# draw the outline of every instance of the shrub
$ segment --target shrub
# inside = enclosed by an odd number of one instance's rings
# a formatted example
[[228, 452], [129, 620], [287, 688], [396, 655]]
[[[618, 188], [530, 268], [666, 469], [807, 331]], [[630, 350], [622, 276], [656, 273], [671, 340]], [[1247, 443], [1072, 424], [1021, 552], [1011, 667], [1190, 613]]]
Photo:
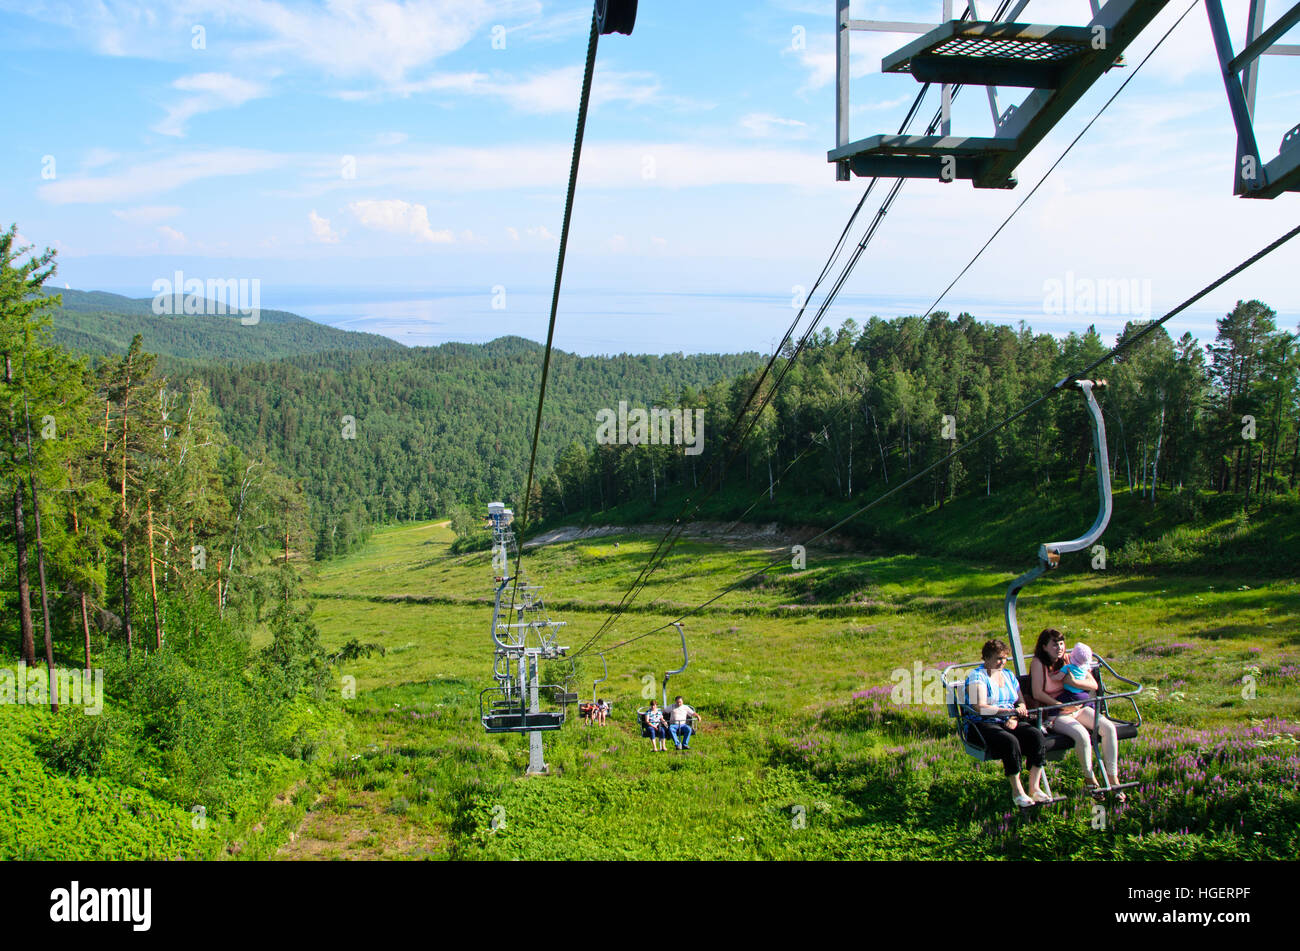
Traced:
[[113, 744], [115, 731], [109, 714], [89, 715], [78, 709], [64, 709], [53, 717], [46, 730], [37, 737], [34, 746], [38, 756], [51, 768], [72, 776], [97, 776]]

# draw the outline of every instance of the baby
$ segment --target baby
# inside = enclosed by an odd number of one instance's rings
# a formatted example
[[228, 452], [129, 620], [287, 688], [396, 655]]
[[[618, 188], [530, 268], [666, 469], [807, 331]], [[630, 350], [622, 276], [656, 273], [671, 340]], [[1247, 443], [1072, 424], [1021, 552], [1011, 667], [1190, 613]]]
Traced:
[[1093, 661], [1092, 651], [1086, 644], [1079, 642], [1069, 653], [1069, 663], [1063, 666], [1062, 672], [1065, 676], [1063, 688], [1057, 699], [1063, 703], [1081, 703], [1089, 699], [1089, 692], [1072, 687], [1072, 683], [1081, 682], [1090, 677], [1090, 671]]

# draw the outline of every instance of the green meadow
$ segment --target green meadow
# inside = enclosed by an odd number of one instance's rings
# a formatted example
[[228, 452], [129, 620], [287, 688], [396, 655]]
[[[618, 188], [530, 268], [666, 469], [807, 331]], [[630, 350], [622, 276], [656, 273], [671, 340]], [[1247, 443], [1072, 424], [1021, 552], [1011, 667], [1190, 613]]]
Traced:
[[[452, 556], [446, 522], [383, 528], [356, 554], [321, 564], [310, 584], [323, 645], [335, 654], [349, 722], [347, 748], [293, 796], [306, 812], [277, 852], [280, 858], [594, 859], [605, 858], [867, 859], [1024, 858], [1292, 858], [1300, 845], [1300, 588], [1293, 579], [1107, 572], [1065, 568], [1030, 587], [1021, 598], [1021, 624], [1028, 637], [1049, 624], [1089, 644], [1122, 674], [1141, 682], [1142, 735], [1121, 746], [1121, 775], [1140, 784], [1126, 805], [1094, 810], [1073, 757], [1051, 765], [1054, 786], [1068, 801], [1023, 817], [1012, 806], [999, 764], [978, 764], [963, 753], [942, 706], [895, 703], [889, 693], [902, 674], [976, 659], [983, 640], [1001, 632], [1001, 598], [1014, 570], [956, 559], [809, 549], [804, 571], [782, 564], [686, 619], [690, 665], [670, 683], [704, 718], [690, 752], [653, 753], [635, 725], [635, 709], [681, 661], [680, 642], [671, 627], [608, 653], [609, 678], [595, 690], [614, 705], [606, 727], [584, 727], [573, 709], [562, 731], [545, 734], [549, 777], [524, 777], [525, 737], [486, 735], [479, 721], [479, 693], [490, 684], [492, 570], [488, 552]], [[593, 636], [657, 542], [655, 535], [627, 533], [527, 549], [524, 574], [543, 587], [551, 617], [566, 622], [562, 643], [577, 647]], [[600, 640], [604, 648], [652, 630], [790, 550], [693, 536], [682, 540], [631, 609]], [[542, 677], [590, 697], [602, 662], [591, 652], [576, 662], [549, 662]]]

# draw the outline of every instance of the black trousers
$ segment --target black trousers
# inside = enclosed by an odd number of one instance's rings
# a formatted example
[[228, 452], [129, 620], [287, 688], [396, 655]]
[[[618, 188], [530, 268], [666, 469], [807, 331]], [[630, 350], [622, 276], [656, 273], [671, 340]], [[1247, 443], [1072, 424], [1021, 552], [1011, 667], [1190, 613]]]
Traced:
[[1021, 771], [1023, 759], [1027, 759], [1031, 766], [1042, 767], [1045, 763], [1043, 734], [1038, 728], [1023, 719], [1018, 719], [1015, 730], [1008, 730], [1003, 723], [991, 722], [974, 722], [967, 728], [975, 730], [984, 741], [985, 746], [991, 756], [1002, 760], [1007, 777], [1016, 775]]

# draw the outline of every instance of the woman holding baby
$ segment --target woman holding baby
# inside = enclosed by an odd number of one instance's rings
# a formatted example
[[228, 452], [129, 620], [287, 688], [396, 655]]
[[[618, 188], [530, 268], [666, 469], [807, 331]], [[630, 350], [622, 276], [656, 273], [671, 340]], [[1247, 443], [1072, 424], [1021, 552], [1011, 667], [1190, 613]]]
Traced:
[[[1095, 724], [1100, 743], [1103, 768], [1111, 786], [1119, 784], [1117, 760], [1117, 735], [1114, 723], [1096, 711], [1089, 692], [1098, 690], [1098, 683], [1091, 673], [1092, 653], [1086, 644], [1079, 643], [1067, 654], [1064, 635], [1058, 630], [1049, 628], [1039, 634], [1030, 669], [1032, 694], [1035, 701], [1044, 706], [1064, 704], [1049, 725], [1050, 731], [1071, 736], [1089, 789], [1099, 796], [1101, 788], [1093, 772], [1091, 733]], [[1126, 801], [1125, 793], [1117, 792], [1116, 799], [1120, 802]]]

